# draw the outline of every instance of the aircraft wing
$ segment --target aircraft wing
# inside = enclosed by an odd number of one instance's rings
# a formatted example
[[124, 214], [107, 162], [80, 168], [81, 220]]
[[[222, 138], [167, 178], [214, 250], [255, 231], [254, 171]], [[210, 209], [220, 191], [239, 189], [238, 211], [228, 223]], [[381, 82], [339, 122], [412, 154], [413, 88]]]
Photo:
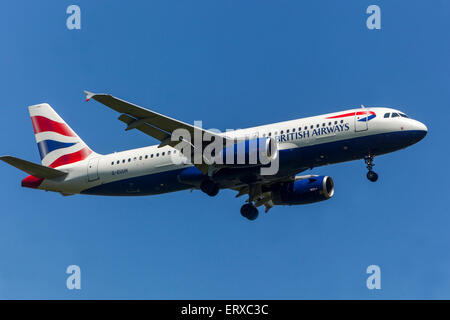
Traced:
[[[212, 132], [186, 123], [145, 108], [141, 107], [108, 94], [97, 94], [85, 91], [87, 101], [93, 99], [122, 114], [118, 119], [120, 120], [128, 125], [126, 130], [134, 129], [135, 128], [155, 138], [160, 141], [165, 141], [171, 137], [173, 131], [177, 129], [184, 129], [190, 132], [192, 139], [196, 130], [198, 130], [202, 133], [207, 133], [213, 136], [220, 136]], [[180, 141], [174, 141], [173, 145], [177, 144]], [[172, 143], [166, 143], [163, 145], [172, 145]]]
[[[127, 124], [126, 130], [136, 129], [160, 141], [159, 147], [168, 145], [174, 147], [180, 143], [180, 141], [171, 141], [172, 133], [177, 129], [184, 129], [188, 131], [191, 137], [190, 141], [186, 141], [191, 145], [192, 149], [191, 156], [196, 151], [193, 143], [195, 134], [201, 134], [201, 138], [205, 134], [218, 139], [225, 139], [224, 137], [212, 132], [186, 123], [145, 108], [141, 107], [108, 94], [97, 94], [86, 91], [83, 92], [86, 94], [86, 101], [93, 99], [120, 113], [119, 120]], [[199, 165], [199, 169], [203, 172], [207, 171], [206, 165]], [[202, 152], [207, 143], [202, 142]]]

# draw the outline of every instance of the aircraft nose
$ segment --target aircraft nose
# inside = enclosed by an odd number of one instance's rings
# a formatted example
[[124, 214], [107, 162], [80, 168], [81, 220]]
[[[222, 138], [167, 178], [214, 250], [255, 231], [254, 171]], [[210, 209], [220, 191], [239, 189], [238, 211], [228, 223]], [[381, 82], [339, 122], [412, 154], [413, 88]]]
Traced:
[[428, 129], [426, 125], [420, 122], [419, 121], [419, 126], [420, 130], [422, 130], [426, 132], [428, 131]]
[[420, 140], [421, 139], [423, 139], [426, 135], [428, 131], [428, 129], [426, 125], [418, 121], [417, 122], [417, 130], [421, 133], [419, 133], [421, 136]]
[[414, 129], [412, 130], [413, 134], [414, 138], [413, 136], [414, 143], [416, 143], [423, 139], [427, 134], [428, 130], [428, 129], [425, 124], [422, 123], [418, 121], [415, 121], [414, 125]]

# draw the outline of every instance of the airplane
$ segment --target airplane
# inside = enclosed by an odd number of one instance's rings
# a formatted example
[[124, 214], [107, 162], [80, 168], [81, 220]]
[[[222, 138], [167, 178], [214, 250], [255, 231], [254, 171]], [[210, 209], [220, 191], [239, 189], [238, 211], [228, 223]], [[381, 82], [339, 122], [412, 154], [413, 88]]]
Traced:
[[[22, 187], [58, 192], [65, 196], [77, 194], [113, 196], [136, 196], [153, 195], [191, 189], [199, 190], [212, 197], [217, 195], [221, 189], [231, 189], [237, 192], [236, 197], [249, 195], [241, 209], [241, 215], [249, 220], [255, 220], [258, 216], [258, 208], [264, 205], [266, 214], [272, 207], [279, 205], [298, 205], [318, 202], [332, 198], [334, 194], [334, 181], [330, 176], [318, 175], [297, 175], [307, 170], [331, 164], [364, 159], [367, 169], [367, 179], [373, 182], [377, 181], [379, 175], [373, 171], [374, 157], [403, 149], [420, 141], [426, 136], [428, 129], [424, 124], [407, 116], [404, 112], [388, 107], [364, 107], [310, 117], [275, 123], [223, 133], [215, 132], [174, 119], [107, 94], [97, 94], [85, 91], [87, 101], [92, 99], [107, 106], [120, 114], [118, 119], [127, 125], [126, 130], [136, 129], [160, 141], [161, 144], [103, 155], [94, 152], [47, 103], [30, 106], [29, 110], [42, 165], [11, 156], [1, 156], [1, 160], [29, 174], [22, 182]], [[200, 161], [194, 161], [195, 155], [206, 151], [208, 144], [203, 141], [196, 144], [175, 133], [180, 129], [188, 135], [210, 136], [216, 139], [223, 139], [230, 144], [217, 154], [211, 152], [215, 159], [200, 156]], [[236, 161], [236, 154], [244, 153], [243, 161], [221, 163], [218, 159], [224, 159], [226, 151]], [[269, 162], [263, 163], [262, 159], [250, 159], [251, 149], [267, 156]], [[263, 168], [268, 169], [276, 162], [276, 171], [270, 174], [263, 174]], [[244, 142], [244, 147], [236, 147]]]

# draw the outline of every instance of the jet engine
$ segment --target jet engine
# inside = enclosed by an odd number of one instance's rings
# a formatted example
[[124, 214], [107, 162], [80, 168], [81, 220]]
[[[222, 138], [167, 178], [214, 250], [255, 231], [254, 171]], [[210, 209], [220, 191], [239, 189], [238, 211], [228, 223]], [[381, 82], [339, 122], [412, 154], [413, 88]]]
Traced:
[[317, 202], [329, 199], [334, 195], [334, 183], [331, 177], [327, 176], [311, 176], [306, 178], [302, 178], [298, 180], [284, 184], [275, 190], [272, 191], [272, 200], [275, 205], [297, 205]]

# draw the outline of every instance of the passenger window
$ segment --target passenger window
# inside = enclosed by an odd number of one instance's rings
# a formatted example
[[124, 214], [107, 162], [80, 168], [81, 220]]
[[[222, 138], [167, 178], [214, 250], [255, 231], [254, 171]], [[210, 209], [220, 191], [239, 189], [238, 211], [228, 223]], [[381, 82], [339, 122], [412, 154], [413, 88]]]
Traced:
[[161, 152], [163, 153], [160, 155], [164, 156], [165, 154], [165, 152]]
[[123, 158], [122, 163], [125, 163], [125, 159], [124, 160]]
[[397, 113], [392, 113], [392, 118], [395, 117], [399, 117], [399, 114]]
[[322, 125], [324, 128], [325, 124], [325, 123], [323, 123]]
[[135, 157], [134, 156], [133, 161], [136, 161], [137, 159], [137, 157]]
[[131, 158], [130, 159], [129, 157], [128, 162], [131, 162]]
[[337, 125], [338, 121], [335, 121], [334, 124]]
[[385, 113], [384, 116], [384, 118], [389, 118], [390, 117], [390, 113]]
[[289, 133], [289, 129], [288, 130], [287, 128], [286, 133]]
[[174, 150], [173, 153], [176, 154], [177, 150]]
[[171, 153], [170, 149], [167, 153], [169, 156]]
[[114, 161], [110, 163], [112, 164], [110, 165], [114, 165]]
[[292, 132], [295, 132], [297, 130], [294, 128], [293, 127]]
[[156, 153], [156, 157], [159, 157], [159, 153]]
[[272, 134], [273, 133], [269, 132], [268, 136], [271, 136]]
[[310, 129], [313, 129], [314, 126], [312, 125], [311, 124]]
[[342, 120], [340, 121], [341, 125], [344, 121]]
[[140, 155], [139, 160], [142, 160], [142, 156], [141, 157]]
[[282, 131], [281, 129], [280, 134], [283, 134], [283, 130]]
[[316, 127], [319, 128], [320, 126], [320, 124], [317, 124]]
[[331, 124], [333, 123], [329, 122], [328, 125], [331, 126]]
[[120, 160], [117, 160], [116, 164], [119, 164], [120, 162]]
[[154, 154], [151, 154], [151, 158], [153, 158]]
[[148, 155], [145, 155], [145, 159], [148, 159]]
[[307, 130], [307, 126], [305, 126], [304, 128], [305, 132]]

